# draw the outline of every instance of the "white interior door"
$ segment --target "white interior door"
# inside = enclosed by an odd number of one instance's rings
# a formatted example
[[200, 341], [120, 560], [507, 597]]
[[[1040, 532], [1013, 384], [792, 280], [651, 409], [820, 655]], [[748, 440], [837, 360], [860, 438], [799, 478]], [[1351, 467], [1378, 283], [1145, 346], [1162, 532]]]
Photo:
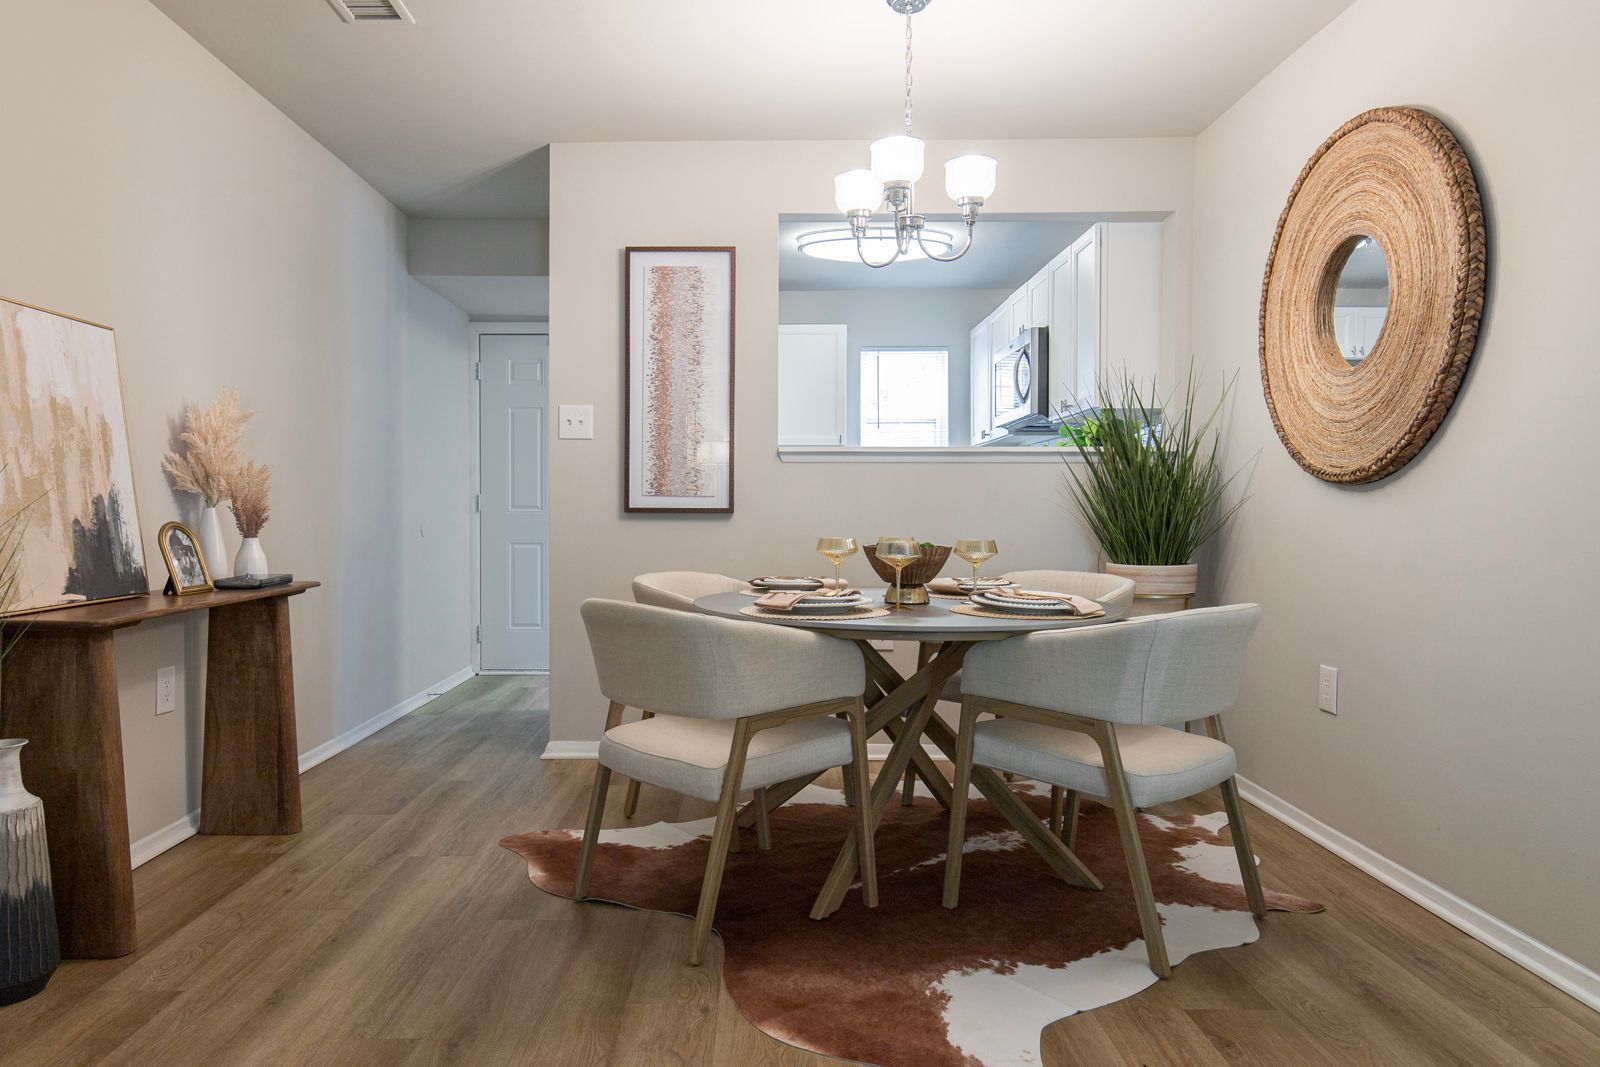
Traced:
[[549, 527], [547, 481], [548, 336], [540, 333], [484, 333], [479, 334], [480, 486], [480, 668], [489, 671], [535, 671], [549, 668], [548, 557]]

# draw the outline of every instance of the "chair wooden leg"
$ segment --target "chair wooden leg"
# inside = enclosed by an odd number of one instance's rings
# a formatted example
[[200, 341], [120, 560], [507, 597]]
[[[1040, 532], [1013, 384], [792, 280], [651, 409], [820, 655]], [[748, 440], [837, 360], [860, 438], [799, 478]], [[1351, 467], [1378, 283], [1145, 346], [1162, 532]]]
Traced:
[[763, 788], [755, 790], [754, 800], [757, 806], [758, 815], [756, 824], [758, 843], [758, 849], [765, 851], [770, 850], [772, 845], [770, 821], [767, 801], [766, 790]]
[[[574, 886], [573, 900], [585, 899], [590, 870], [597, 845], [611, 774], [610, 769], [601, 764], [597, 767]], [[608, 731], [620, 724], [626, 706], [614, 701], [609, 704], [604, 730]]]
[[590, 872], [597, 845], [611, 774], [610, 768], [600, 765], [597, 767], [573, 891], [573, 900], [578, 901], [585, 900]]
[[[626, 819], [632, 819], [636, 813], [640, 789], [640, 782], [630, 779], [626, 788], [623, 814]], [[653, 718], [653, 712], [644, 709], [641, 713], [640, 722]]]
[[1051, 786], [1050, 792], [1049, 820], [1048, 825], [1051, 833], [1059, 839], [1062, 835], [1064, 823], [1065, 801], [1065, 795], [1063, 787], [1057, 786]]
[[750, 736], [750, 723], [748, 719], [741, 719], [736, 722], [719, 802], [709, 854], [691, 938], [689, 961], [692, 965], [700, 965], [704, 960], [711, 931], [725, 863], [731, 841], [737, 832], [736, 820], [741, 778]]
[[976, 724], [977, 708], [970, 701], [964, 700], [959, 725], [956, 749], [955, 770], [949, 819], [950, 827], [946, 859], [943, 907], [954, 909], [958, 904], [960, 878], [965, 838], [965, 826], [972, 772], [974, 743], [973, 732]]
[[[875, 862], [874, 829], [871, 803], [857, 804], [857, 861], [863, 889], [863, 901], [866, 907], [875, 908], [879, 904]], [[867, 754], [868, 735], [866, 727], [864, 706], [858, 705], [849, 716], [852, 736], [852, 764], [847, 770], [846, 778], [854, 780], [854, 788], [858, 796], [870, 797], [870, 789]]]
[[1229, 823], [1231, 835], [1240, 867], [1247, 900], [1252, 914], [1259, 918], [1266, 918], [1266, 908], [1255, 857], [1253, 852], [1235, 779], [1230, 777], [1219, 785]]
[[1080, 807], [1080, 794], [1075, 790], [1067, 790], [1065, 798], [1065, 806], [1063, 824], [1063, 831], [1060, 837], [1067, 849], [1074, 850], [1076, 846], [1076, 838]]
[[1136, 813], [1129, 794], [1113, 727], [1105, 723], [1095, 734], [1101, 749], [1110, 802], [1115, 814], [1128, 868], [1134, 896], [1151, 969], [1161, 978], [1169, 977], [1171, 972], [1159, 916], [1141, 844]]

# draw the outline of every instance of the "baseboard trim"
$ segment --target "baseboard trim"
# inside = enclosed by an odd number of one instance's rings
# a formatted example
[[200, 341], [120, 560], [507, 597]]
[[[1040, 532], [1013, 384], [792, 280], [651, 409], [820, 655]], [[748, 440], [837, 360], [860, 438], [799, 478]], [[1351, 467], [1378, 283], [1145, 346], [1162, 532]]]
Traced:
[[132, 868], [138, 867], [197, 833], [200, 822], [200, 812], [195, 810], [164, 827], [132, 843], [130, 847]]
[[599, 741], [563, 741], [551, 740], [539, 758], [543, 760], [575, 760], [584, 759], [593, 760], [598, 758]]
[[[389, 708], [348, 731], [299, 756], [299, 770], [301, 774], [340, 753], [475, 676], [475, 671], [469, 666], [458, 671], [423, 691]], [[170, 824], [130, 844], [132, 866], [136, 868], [198, 833], [201, 812], [195, 810]]]
[[1244, 777], [1238, 777], [1240, 792], [1245, 800], [1477, 940], [1591, 1008], [1600, 1011], [1600, 974], [1363, 844]]
[[476, 672], [468, 665], [437, 683], [389, 708], [355, 727], [304, 753], [299, 758], [299, 769], [301, 774], [351, 747], [439, 696], [443, 695], [473, 677]]

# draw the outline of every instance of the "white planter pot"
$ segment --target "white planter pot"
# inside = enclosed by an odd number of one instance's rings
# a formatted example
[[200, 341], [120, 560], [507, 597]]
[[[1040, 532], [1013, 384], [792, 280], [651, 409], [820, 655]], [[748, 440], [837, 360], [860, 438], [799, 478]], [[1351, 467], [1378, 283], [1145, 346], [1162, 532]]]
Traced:
[[244, 538], [234, 562], [234, 572], [235, 576], [258, 575], [265, 575], [270, 573], [266, 555], [260, 545], [258, 538]]
[[1135, 582], [1134, 600], [1130, 608], [1129, 618], [1186, 610], [1190, 607], [1197, 587], [1198, 568], [1196, 564], [1165, 566], [1123, 565], [1107, 561], [1104, 565], [1105, 573], [1131, 579]]
[[0, 739], [0, 1006], [16, 1003], [42, 991], [60, 960], [42, 801], [24, 788], [20, 770], [20, 749], [27, 742], [21, 739]]
[[222, 525], [216, 507], [204, 507], [200, 514], [198, 528], [195, 532], [199, 540], [207, 568], [213, 580], [217, 578], [230, 576]]

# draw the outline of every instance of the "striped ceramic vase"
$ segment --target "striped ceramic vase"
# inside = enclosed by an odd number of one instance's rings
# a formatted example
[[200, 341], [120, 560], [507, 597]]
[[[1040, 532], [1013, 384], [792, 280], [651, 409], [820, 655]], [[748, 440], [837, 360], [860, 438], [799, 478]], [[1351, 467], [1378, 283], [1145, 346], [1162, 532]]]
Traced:
[[0, 739], [0, 1007], [26, 999], [42, 991], [60, 961], [60, 955], [47, 849], [42, 801], [24, 789], [20, 769], [20, 750], [27, 741], [19, 739]]

